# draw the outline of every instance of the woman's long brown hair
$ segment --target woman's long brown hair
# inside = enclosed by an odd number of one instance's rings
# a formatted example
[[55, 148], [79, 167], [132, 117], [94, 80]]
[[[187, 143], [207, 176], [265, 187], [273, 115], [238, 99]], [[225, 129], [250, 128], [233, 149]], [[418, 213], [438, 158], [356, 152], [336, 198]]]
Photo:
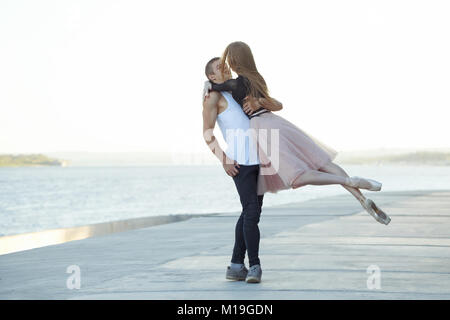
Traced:
[[250, 95], [256, 98], [262, 97], [270, 100], [271, 99], [268, 93], [268, 89], [265, 80], [258, 71], [250, 47], [246, 43], [239, 41], [231, 43], [227, 46], [222, 56], [220, 63], [221, 70], [224, 70], [226, 62], [231, 69], [239, 75], [246, 77], [249, 81], [250, 88]]

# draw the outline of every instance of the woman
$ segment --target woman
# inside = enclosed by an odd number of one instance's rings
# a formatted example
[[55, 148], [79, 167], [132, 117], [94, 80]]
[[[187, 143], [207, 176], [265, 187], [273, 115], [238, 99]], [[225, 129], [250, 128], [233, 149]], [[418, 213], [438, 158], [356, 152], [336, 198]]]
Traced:
[[[242, 42], [232, 42], [225, 50], [221, 58], [220, 67], [222, 72], [228, 71], [228, 66], [239, 75], [237, 79], [228, 80], [221, 84], [212, 83], [205, 90], [224, 91], [231, 91], [233, 97], [250, 117], [250, 127], [258, 132], [262, 129], [267, 129], [267, 135], [258, 135], [257, 143], [261, 166], [260, 174], [258, 178], [258, 195], [268, 192], [275, 193], [280, 190], [287, 189], [295, 189], [305, 185], [319, 185], [340, 184], [356, 197], [363, 207], [379, 222], [388, 225], [391, 219], [371, 200], [365, 197], [358, 188], [376, 191], [381, 190], [381, 183], [376, 181], [359, 177], [349, 177], [343, 169], [332, 161], [338, 153], [285, 119], [271, 112], [282, 109], [282, 104], [269, 96], [265, 81], [258, 71], [251, 51], [248, 45]], [[271, 129], [277, 129], [279, 134], [278, 139], [272, 143], [277, 143], [279, 155], [279, 166], [274, 167], [267, 153], [271, 149]]]

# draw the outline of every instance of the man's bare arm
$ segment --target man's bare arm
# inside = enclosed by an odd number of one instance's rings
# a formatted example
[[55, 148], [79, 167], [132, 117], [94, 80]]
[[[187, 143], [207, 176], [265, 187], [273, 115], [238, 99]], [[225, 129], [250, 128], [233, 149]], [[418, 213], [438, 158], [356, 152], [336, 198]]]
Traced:
[[203, 136], [206, 143], [210, 149], [219, 160], [222, 164], [225, 170], [228, 175], [232, 176], [236, 175], [238, 171], [235, 167], [235, 165], [239, 166], [234, 160], [229, 159], [223, 151], [215, 137], [213, 132], [217, 118], [217, 106], [221, 95], [217, 92], [211, 92], [209, 96], [204, 99], [203, 106]]

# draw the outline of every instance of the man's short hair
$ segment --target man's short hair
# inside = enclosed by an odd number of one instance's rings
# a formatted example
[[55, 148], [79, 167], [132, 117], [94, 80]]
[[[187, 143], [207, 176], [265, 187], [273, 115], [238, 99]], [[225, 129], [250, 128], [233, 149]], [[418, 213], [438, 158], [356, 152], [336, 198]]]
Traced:
[[208, 79], [209, 79], [209, 75], [214, 74], [214, 72], [212, 68], [212, 65], [215, 61], [220, 59], [220, 57], [215, 57], [213, 58], [206, 64], [205, 69], [205, 74]]

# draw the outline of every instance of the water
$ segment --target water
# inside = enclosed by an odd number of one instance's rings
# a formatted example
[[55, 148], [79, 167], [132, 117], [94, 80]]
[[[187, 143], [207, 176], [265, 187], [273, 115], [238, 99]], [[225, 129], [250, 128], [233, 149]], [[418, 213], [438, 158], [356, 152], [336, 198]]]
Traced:
[[[145, 167], [46, 167], [0, 168], [0, 236], [58, 228], [69, 227], [140, 217], [175, 214], [192, 214], [241, 211], [240, 203], [233, 180], [225, 174], [221, 166], [149, 166]], [[342, 165], [348, 174], [372, 178], [383, 183], [383, 191], [442, 189], [450, 189], [450, 167], [440, 166], [385, 166], [363, 165]], [[294, 190], [285, 190], [275, 194], [265, 194], [264, 207], [347, 193], [351, 196], [345, 189], [338, 185], [328, 186], [307, 186]]]

